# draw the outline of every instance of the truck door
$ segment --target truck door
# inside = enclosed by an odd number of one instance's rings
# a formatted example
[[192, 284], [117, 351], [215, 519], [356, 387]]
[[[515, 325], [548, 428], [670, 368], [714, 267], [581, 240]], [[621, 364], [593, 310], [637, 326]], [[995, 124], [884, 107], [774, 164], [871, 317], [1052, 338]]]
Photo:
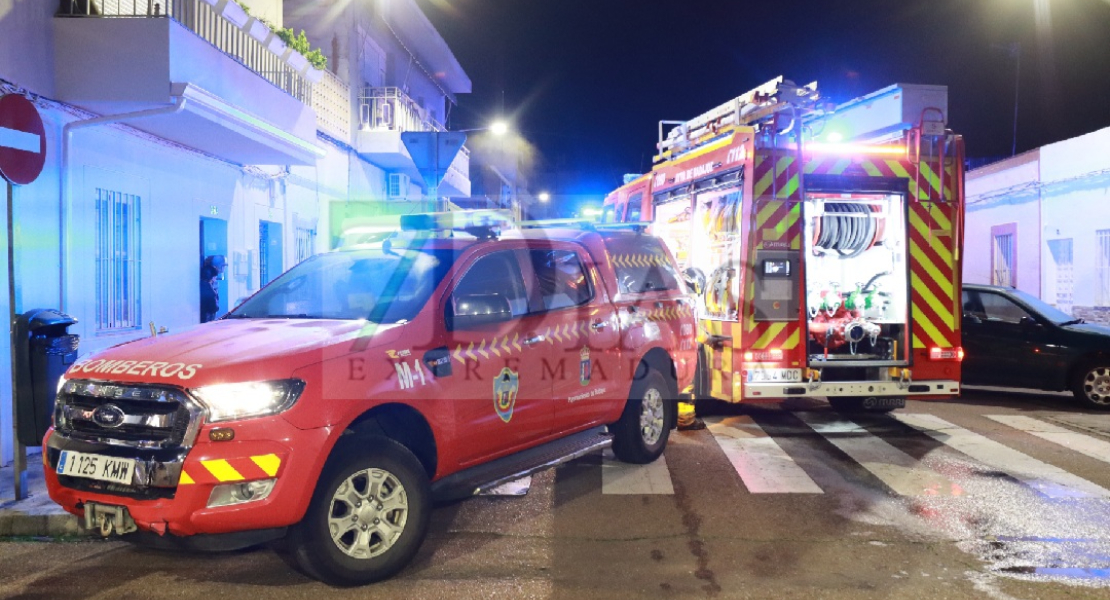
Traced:
[[609, 412], [604, 404], [625, 396], [620, 392], [620, 375], [619, 326], [612, 307], [585, 254], [574, 245], [554, 243], [528, 250], [529, 262], [524, 269], [532, 268], [533, 305], [543, 316], [544, 332], [552, 352], [541, 373], [544, 378], [550, 378], [555, 409], [554, 430], [560, 432], [591, 423]]
[[[551, 352], [543, 331], [544, 314], [530, 314], [527, 291], [521, 272], [519, 257], [524, 250], [501, 250], [477, 257], [462, 268], [443, 307], [449, 334], [449, 349], [465, 358], [463, 369], [452, 378], [450, 394], [456, 399], [456, 423], [462, 444], [461, 460], [465, 466], [492, 456], [504, 454], [535, 442], [551, 432], [553, 410], [551, 380], [542, 378], [542, 369]], [[470, 300], [490, 302], [498, 297], [508, 301], [513, 318], [506, 322], [472, 326], [455, 326], [452, 315], [456, 308]]]

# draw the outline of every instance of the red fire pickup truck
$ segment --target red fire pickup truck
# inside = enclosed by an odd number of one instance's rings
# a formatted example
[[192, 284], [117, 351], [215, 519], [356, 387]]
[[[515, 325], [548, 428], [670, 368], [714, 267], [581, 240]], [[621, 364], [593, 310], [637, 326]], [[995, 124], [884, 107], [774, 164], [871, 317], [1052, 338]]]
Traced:
[[672, 257], [660, 241], [636, 228], [515, 228], [488, 214], [445, 213], [406, 216], [399, 234], [379, 244], [320, 254], [294, 267], [221, 319], [179, 334], [140, 339], [82, 359], [71, 367], [60, 384], [53, 427], [44, 440], [44, 465], [51, 498], [103, 533], [146, 544], [227, 550], [271, 541], [296, 568], [333, 585], [358, 585], [389, 577], [405, 566], [425, 538], [432, 502], [462, 498], [532, 472], [611, 445], [619, 459], [640, 464], [655, 460], [663, 451], [676, 419], [676, 398], [693, 383], [696, 344], [693, 312]]

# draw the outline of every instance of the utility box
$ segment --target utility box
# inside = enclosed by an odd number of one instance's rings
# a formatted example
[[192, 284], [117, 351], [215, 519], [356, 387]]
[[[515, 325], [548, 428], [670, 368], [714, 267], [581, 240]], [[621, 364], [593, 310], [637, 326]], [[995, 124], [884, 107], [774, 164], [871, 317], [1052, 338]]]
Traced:
[[14, 398], [16, 403], [16, 426], [18, 441], [25, 446], [38, 447], [51, 423], [59, 380], [71, 364], [76, 360], [79, 336], [68, 334], [68, 327], [78, 322], [75, 318], [55, 310], [47, 309], [34, 309], [26, 312], [16, 318], [13, 329], [16, 375]]

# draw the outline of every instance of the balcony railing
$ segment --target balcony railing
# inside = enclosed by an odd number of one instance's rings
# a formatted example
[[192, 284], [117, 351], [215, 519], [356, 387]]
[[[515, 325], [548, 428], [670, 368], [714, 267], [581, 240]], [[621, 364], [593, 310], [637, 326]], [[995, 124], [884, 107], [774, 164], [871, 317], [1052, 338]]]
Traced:
[[312, 84], [277, 55], [245, 31], [215, 12], [208, 3], [197, 0], [71, 0], [63, 2], [57, 15], [67, 17], [122, 18], [170, 18], [204, 39], [221, 51], [307, 105], [312, 105], [313, 95]]
[[398, 87], [369, 87], [362, 89], [360, 96], [360, 129], [374, 131], [397, 131], [401, 132], [412, 131], [444, 131], [444, 127], [433, 119], [427, 116], [427, 112]]

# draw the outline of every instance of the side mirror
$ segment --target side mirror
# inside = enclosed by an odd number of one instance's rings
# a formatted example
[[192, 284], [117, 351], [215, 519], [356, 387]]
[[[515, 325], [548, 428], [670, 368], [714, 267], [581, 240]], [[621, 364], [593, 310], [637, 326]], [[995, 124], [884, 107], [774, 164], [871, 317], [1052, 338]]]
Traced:
[[978, 325], [982, 324], [982, 320], [978, 316], [971, 314], [963, 314], [963, 320], [965, 324], [969, 324]]
[[507, 298], [499, 294], [477, 294], [451, 297], [452, 318], [450, 328], [454, 330], [463, 329], [469, 329], [485, 325], [510, 321], [513, 317], [511, 307]]
[[1036, 327], [1040, 325], [1036, 320], [1030, 317], [1026, 316], [1020, 318], [1019, 323], [1024, 327], [1029, 328]]
[[686, 282], [691, 288], [695, 294], [700, 296], [704, 290], [706, 282], [706, 277], [703, 272], [699, 269], [691, 267], [684, 270], [683, 273], [683, 277]]

